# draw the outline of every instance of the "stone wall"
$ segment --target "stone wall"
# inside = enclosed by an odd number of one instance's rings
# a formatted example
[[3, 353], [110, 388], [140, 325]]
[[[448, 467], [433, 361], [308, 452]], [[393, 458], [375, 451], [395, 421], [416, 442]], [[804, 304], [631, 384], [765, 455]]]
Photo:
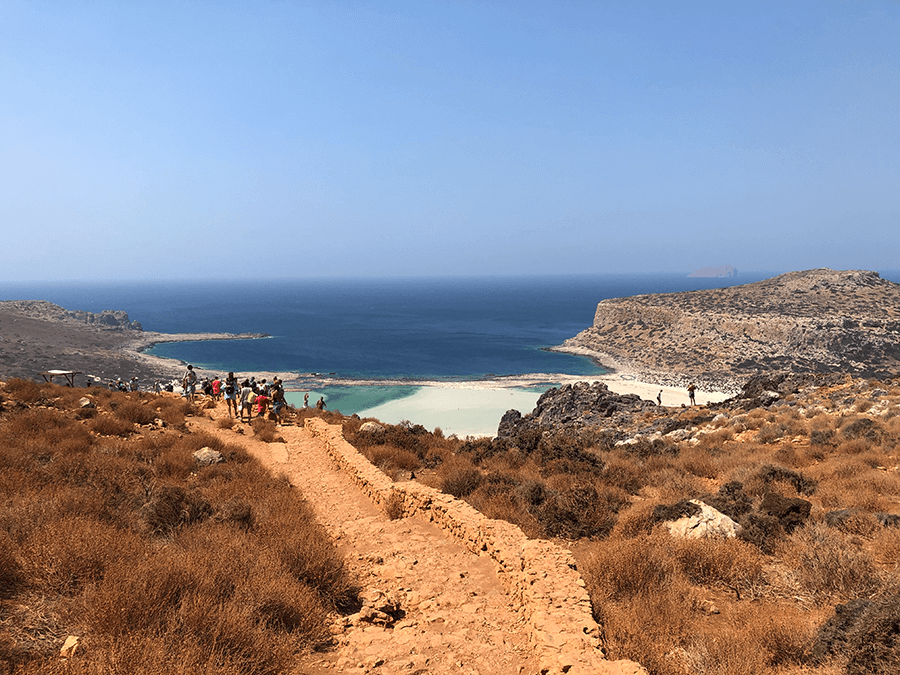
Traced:
[[329, 453], [337, 463], [375, 503], [384, 508], [390, 503], [395, 510], [399, 505], [403, 516], [419, 516], [433, 522], [476, 554], [489, 557], [514, 604], [527, 620], [530, 632], [530, 641], [541, 666], [541, 673], [556, 673], [608, 675], [645, 675], [646, 670], [632, 661], [607, 661], [601, 644], [599, 627], [593, 618], [590, 600], [571, 553], [553, 542], [527, 539], [518, 527], [504, 521], [489, 519], [463, 501], [413, 481], [395, 483], [345, 440], [340, 425], [329, 425], [319, 418], [308, 418], [305, 427], [323, 441]]

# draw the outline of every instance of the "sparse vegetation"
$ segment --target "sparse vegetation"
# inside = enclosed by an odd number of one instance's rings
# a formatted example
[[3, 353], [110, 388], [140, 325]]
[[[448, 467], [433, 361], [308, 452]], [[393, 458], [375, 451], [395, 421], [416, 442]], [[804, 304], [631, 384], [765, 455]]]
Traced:
[[[611, 657], [639, 660], [653, 675], [806, 673], [820, 675], [894, 672], [900, 659], [900, 631], [888, 597], [897, 584], [900, 559], [900, 389], [889, 383], [847, 382], [791, 395], [786, 405], [737, 410], [717, 419], [697, 409], [671, 412], [667, 420], [651, 410], [640, 415], [638, 424], [649, 427], [659, 419], [663, 432], [691, 429], [690, 440], [674, 442], [646, 435], [619, 445], [622, 429], [556, 428], [532, 429], [503, 438], [465, 440], [430, 434], [411, 425], [384, 426], [377, 435], [358, 431], [364, 420], [344, 419], [345, 437], [395, 479], [414, 473], [417, 479], [468, 501], [487, 516], [515, 523], [530, 537], [562, 537], [574, 549]], [[738, 540], [675, 540], [661, 527], [659, 507], [671, 507], [697, 498], [732, 518], [742, 526]], [[826, 655], [816, 656], [817, 634], [840, 605], [861, 598], [872, 605], [865, 620], [841, 629], [840, 640]], [[866, 396], [871, 389], [890, 392], [869, 405]]]
[[[239, 446], [225, 443], [210, 434], [189, 432], [184, 423], [195, 407], [175, 397], [89, 390], [95, 414], [82, 415], [78, 402], [86, 391], [13, 379], [2, 387], [0, 422], [0, 664], [1, 673], [98, 673], [271, 674], [288, 672], [297, 653], [326, 644], [330, 638], [326, 617], [329, 610], [349, 611], [356, 606], [356, 589], [334, 547], [315, 522], [310, 507], [284, 480], [272, 477]], [[89, 646], [75, 662], [60, 661], [57, 654], [64, 637], [79, 634]], [[220, 451], [227, 461], [200, 468], [191, 454], [204, 446]]]

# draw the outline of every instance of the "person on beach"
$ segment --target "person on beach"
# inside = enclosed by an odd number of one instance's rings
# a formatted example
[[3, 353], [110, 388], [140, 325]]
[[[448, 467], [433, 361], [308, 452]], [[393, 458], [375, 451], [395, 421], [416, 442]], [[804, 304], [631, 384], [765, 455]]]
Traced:
[[184, 392], [183, 396], [193, 402], [193, 399], [198, 379], [197, 373], [193, 370], [193, 366], [189, 364], [185, 372], [182, 377], [182, 384]]
[[695, 405], [695, 395], [696, 387], [694, 383], [690, 383], [687, 389], [689, 395], [690, 403], [691, 405]]
[[309, 407], [308, 400], [309, 402], [309, 394], [307, 391], [304, 395], [303, 402], [303, 407], [308, 409]]
[[230, 418], [238, 416], [237, 399], [237, 381], [232, 372], [230, 372], [224, 384], [223, 391], [227, 410]]
[[157, 378], [154, 383], [154, 390], [157, 395], [161, 394], [162, 392], [162, 386], [159, 380]]
[[326, 405], [324, 401], [324, 397], [320, 397], [320, 398], [316, 403], [316, 409], [320, 411], [324, 410], [326, 407]]
[[244, 423], [244, 413], [246, 409], [248, 417], [247, 422], [252, 421], [252, 406], [257, 396], [250, 384], [250, 381], [245, 380], [242, 384], [241, 395], [240, 419]]
[[133, 376], [130, 381], [129, 384], [129, 389], [133, 392], [138, 391], [138, 378], [135, 376]]

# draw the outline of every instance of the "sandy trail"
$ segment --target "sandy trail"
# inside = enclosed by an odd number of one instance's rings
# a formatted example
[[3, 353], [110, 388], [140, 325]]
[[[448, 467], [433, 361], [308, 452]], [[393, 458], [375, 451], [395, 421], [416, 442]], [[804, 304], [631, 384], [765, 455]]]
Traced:
[[[313, 675], [336, 672], [394, 674], [454, 673], [512, 675], [535, 672], [522, 619], [513, 609], [489, 561], [465, 550], [430, 523], [415, 517], [390, 521], [332, 461], [323, 444], [306, 429], [296, 426], [278, 427], [285, 442], [268, 444], [255, 440], [245, 424], [247, 436], [220, 429], [210, 420], [196, 419], [191, 425], [242, 445], [274, 472], [285, 474], [312, 505], [319, 521], [335, 540], [365, 593], [377, 589], [398, 597], [405, 615], [391, 629], [362, 623], [344, 626], [336, 636], [335, 650], [305, 657], [298, 672]], [[210, 411], [215, 419], [224, 415], [224, 407]]]

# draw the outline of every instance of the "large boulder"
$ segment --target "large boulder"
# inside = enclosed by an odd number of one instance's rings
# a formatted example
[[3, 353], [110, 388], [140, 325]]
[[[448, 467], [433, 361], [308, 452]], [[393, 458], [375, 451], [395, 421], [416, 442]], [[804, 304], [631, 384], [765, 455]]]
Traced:
[[677, 537], [698, 539], [703, 538], [732, 538], [736, 537], [740, 526], [732, 519], [708, 505], [698, 500], [690, 500], [690, 503], [699, 507], [699, 513], [685, 516], [673, 521], [663, 523], [670, 534]]

